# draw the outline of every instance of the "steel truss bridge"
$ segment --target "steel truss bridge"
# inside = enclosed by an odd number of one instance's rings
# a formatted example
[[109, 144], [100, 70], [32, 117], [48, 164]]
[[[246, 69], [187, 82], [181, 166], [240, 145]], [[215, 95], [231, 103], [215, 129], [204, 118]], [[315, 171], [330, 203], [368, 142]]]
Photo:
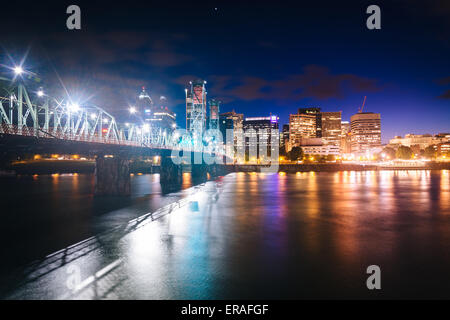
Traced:
[[73, 104], [67, 99], [52, 98], [42, 93], [36, 94], [34, 90], [27, 90], [25, 84], [17, 81], [13, 83], [10, 79], [0, 78], [0, 134], [15, 135], [85, 142], [163, 149], [172, 149], [178, 147], [171, 134], [160, 128], [151, 128], [149, 124], [126, 123], [122, 124], [117, 122], [114, 116], [98, 106], [80, 106]]

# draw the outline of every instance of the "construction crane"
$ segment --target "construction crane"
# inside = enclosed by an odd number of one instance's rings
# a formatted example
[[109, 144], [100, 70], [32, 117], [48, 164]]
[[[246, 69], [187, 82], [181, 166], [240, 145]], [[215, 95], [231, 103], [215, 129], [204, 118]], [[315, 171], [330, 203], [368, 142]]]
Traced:
[[358, 113], [362, 113], [363, 111], [363, 110], [366, 100], [367, 97], [365, 95], [364, 98], [362, 106], [358, 109]]

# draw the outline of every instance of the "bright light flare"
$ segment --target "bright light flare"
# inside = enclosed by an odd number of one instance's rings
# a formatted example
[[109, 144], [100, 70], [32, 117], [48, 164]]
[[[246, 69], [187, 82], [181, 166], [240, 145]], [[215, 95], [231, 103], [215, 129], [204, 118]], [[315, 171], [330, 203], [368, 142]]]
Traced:
[[135, 114], [137, 111], [135, 107], [130, 107], [129, 110], [130, 114]]
[[24, 71], [22, 67], [20, 66], [15, 66], [13, 69], [14, 73], [17, 75], [21, 75]]
[[78, 112], [80, 109], [80, 107], [78, 103], [71, 103], [68, 107], [71, 112]]
[[38, 92], [37, 90], [37, 96], [40, 97], [44, 96], [44, 94], [43, 90], [39, 90]]

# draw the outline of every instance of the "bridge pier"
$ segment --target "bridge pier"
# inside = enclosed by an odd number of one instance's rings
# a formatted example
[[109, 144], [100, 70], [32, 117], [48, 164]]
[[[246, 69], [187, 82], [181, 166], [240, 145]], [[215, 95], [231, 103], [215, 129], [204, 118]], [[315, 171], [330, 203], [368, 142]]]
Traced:
[[118, 157], [110, 158], [106, 158], [102, 156], [98, 156], [96, 159], [95, 176], [95, 195], [103, 195], [126, 196], [130, 195], [130, 177], [129, 160]]
[[191, 156], [191, 172], [192, 180], [194, 184], [199, 184], [207, 181], [208, 166], [205, 163], [203, 158], [203, 154], [200, 152], [193, 152]]
[[215, 164], [212, 164], [207, 167], [207, 171], [210, 175], [211, 178], [216, 178], [219, 176], [225, 175], [224, 174], [224, 169], [222, 164], [218, 164], [214, 163]]
[[160, 174], [160, 181], [162, 192], [166, 193], [180, 189], [182, 184], [182, 165], [175, 164], [172, 159], [170, 152], [168, 153], [164, 153], [161, 155]]

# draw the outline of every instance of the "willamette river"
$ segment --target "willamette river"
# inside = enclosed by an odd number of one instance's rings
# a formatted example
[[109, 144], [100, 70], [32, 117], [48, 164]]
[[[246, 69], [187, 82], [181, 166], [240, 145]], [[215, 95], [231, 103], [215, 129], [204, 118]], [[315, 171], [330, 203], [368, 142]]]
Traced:
[[[161, 193], [158, 175], [132, 176], [132, 196], [128, 198], [93, 198], [93, 175], [52, 175], [0, 178], [1, 206], [0, 246], [2, 260], [0, 298], [89, 298], [136, 299], [317, 298], [450, 298], [450, 171], [412, 171], [355, 172], [279, 174], [235, 173], [198, 187], [191, 187], [190, 177], [185, 175], [182, 191], [167, 195]], [[100, 236], [96, 235], [183, 198], [187, 202], [170, 209], [171, 213], [159, 218], [138, 221], [139, 227], [121, 227]], [[369, 291], [366, 286], [366, 267], [377, 264], [381, 269], [381, 291]], [[68, 278], [78, 271], [82, 281], [97, 272], [98, 278], [77, 291], [73, 291]], [[66, 248], [87, 238], [91, 239], [75, 246]], [[50, 253], [66, 249], [46, 258]]]

